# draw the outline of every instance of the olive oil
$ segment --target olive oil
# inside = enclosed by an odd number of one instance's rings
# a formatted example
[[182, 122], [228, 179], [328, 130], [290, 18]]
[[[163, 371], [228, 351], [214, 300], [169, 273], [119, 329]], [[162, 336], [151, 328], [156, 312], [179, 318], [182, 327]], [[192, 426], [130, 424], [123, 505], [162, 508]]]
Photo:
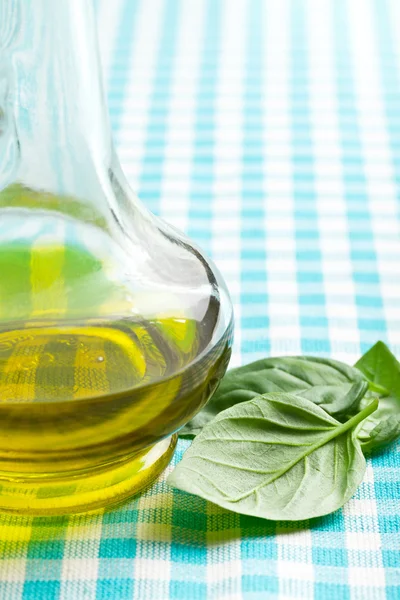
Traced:
[[[186, 415], [196, 408], [193, 404], [193, 398], [198, 391], [197, 379], [204, 379], [205, 358], [194, 365], [200, 343], [198, 327], [195, 322], [172, 318], [141, 322], [90, 322], [52, 326], [22, 326], [0, 332], [0, 440], [7, 440], [7, 451], [16, 453], [15, 471], [39, 472], [62, 472], [102, 465], [102, 460], [117, 459], [129, 452], [140, 450], [178, 428]], [[13, 461], [0, 455], [0, 467], [10, 466]], [[0, 442], [0, 451], [5, 442]]]
[[[209, 351], [205, 348], [200, 325], [194, 321], [181, 318], [143, 320], [90, 321], [52, 325], [48, 324], [27, 323], [0, 330], [0, 481], [3, 485], [0, 508], [12, 511], [18, 504], [16, 497], [6, 498], [3, 480], [13, 480], [13, 495], [19, 497], [23, 487], [26, 501], [26, 484], [30, 481], [32, 512], [63, 512], [60, 496], [64, 501], [76, 479], [91, 489], [93, 479], [98, 481], [97, 486], [104, 489], [104, 479], [115, 479], [115, 468], [124, 468], [127, 459], [137, 459], [136, 471], [144, 470], [140, 458], [149, 449], [178, 429], [203, 405], [215, 388], [226, 367], [229, 351], [229, 339], [223, 339]], [[104, 497], [91, 493], [88, 507], [103, 503]], [[73, 510], [67, 497], [66, 513]], [[78, 495], [74, 502], [83, 504]], [[144, 485], [150, 477], [150, 472], [145, 478]]]

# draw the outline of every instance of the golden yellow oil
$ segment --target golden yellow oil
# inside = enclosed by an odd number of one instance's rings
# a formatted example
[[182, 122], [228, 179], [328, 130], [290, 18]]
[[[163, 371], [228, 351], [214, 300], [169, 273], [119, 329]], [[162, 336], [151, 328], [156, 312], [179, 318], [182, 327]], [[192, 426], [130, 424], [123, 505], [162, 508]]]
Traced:
[[216, 383], [223, 352], [206, 352], [196, 361], [202, 342], [196, 321], [171, 318], [147, 321], [88, 321], [76, 324], [20, 326], [0, 331], [0, 472], [55, 475], [97, 468], [139, 452], [179, 428], [208, 396]]
[[100, 250], [105, 247], [104, 232], [75, 225], [72, 219], [57, 212], [64, 204], [53, 197], [46, 211], [41, 203], [50, 200], [18, 187], [2, 195], [13, 208], [5, 212], [0, 223], [0, 511], [45, 514], [87, 510], [127, 496], [149, 482], [168, 463], [173, 447], [168, 440], [208, 399], [224, 373], [229, 358], [232, 332], [229, 327], [215, 339], [215, 330], [221, 308], [214, 297], [202, 321], [186, 318], [181, 305], [175, 316], [157, 315], [151, 317], [125, 316], [135, 299], [118, 281]]
[[143, 321], [103, 320], [50, 325], [34, 323], [4, 328], [0, 332], [0, 510], [17, 513], [50, 514], [88, 510], [123, 499], [147, 485], [168, 464], [173, 448], [167, 437], [182, 426], [209, 398], [225, 370], [230, 351], [230, 335], [223, 336], [216, 345], [204, 348], [200, 325], [192, 320], [167, 318]]

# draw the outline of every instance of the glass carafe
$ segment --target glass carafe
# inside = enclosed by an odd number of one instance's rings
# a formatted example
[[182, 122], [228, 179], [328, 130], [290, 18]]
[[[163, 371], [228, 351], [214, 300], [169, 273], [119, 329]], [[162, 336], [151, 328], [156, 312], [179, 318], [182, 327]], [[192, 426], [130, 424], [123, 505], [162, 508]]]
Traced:
[[232, 311], [229, 295], [217, 269], [188, 238], [148, 212], [128, 187], [113, 147], [102, 90], [93, 7], [90, 0], [0, 0], [0, 510], [14, 513], [53, 514], [93, 510], [122, 500], [148, 485], [169, 462], [176, 442], [176, 432], [206, 403], [227, 368], [232, 338]]

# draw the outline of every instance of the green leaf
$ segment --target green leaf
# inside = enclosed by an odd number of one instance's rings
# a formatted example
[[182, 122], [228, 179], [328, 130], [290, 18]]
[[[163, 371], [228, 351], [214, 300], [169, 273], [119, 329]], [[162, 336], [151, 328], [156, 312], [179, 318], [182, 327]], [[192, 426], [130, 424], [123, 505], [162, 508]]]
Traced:
[[197, 495], [235, 512], [276, 520], [302, 520], [327, 514], [340, 508], [355, 492], [363, 477], [365, 469], [365, 460], [354, 430], [357, 425], [377, 408], [378, 401], [374, 400], [362, 411], [343, 424], [336, 420], [315, 404], [299, 396], [282, 393], [269, 393], [232, 407], [215, 418], [194, 441], [167, 481], [171, 486]]
[[258, 395], [273, 392], [288, 392], [300, 395], [323, 407], [328, 413], [340, 419], [357, 411], [354, 402], [354, 395], [356, 391], [352, 384], [360, 384], [365, 378], [358, 370], [341, 362], [324, 358], [308, 357], [279, 357], [263, 359], [229, 371], [223, 379], [218, 389], [201, 412], [196, 415], [178, 434], [183, 437], [193, 437], [199, 434], [203, 428], [222, 411], [239, 403], [250, 400]]
[[[400, 437], [400, 415], [394, 415], [377, 422], [371, 420], [372, 414], [367, 423], [362, 423], [360, 429], [357, 433], [357, 436], [360, 440], [364, 452], [370, 451], [378, 447], [386, 445]], [[367, 427], [374, 423], [373, 427], [369, 428]]]
[[[377, 447], [382, 446], [395, 440], [400, 436], [400, 364], [385, 344], [380, 341], [371, 348], [355, 365], [367, 378], [371, 382], [370, 389], [378, 392], [381, 396], [378, 409], [359, 427], [358, 436], [362, 444], [363, 450], [371, 450]], [[368, 400], [364, 398], [364, 404]]]

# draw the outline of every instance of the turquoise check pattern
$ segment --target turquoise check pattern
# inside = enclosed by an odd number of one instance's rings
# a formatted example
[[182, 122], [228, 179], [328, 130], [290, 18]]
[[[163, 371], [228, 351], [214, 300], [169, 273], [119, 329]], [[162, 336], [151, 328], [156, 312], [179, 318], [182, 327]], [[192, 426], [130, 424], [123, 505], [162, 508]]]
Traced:
[[[96, 4], [112, 125], [125, 171], [148, 207], [194, 237], [213, 257], [228, 282], [237, 314], [233, 367], [267, 355], [310, 353], [353, 362], [378, 339], [384, 339], [400, 357], [400, 2], [394, 0], [97, 0]], [[400, 600], [400, 444], [369, 459], [366, 476], [354, 499], [333, 515], [301, 523], [270, 522], [232, 514], [202, 500], [167, 488], [164, 476], [145, 493], [116, 510], [98, 516], [18, 520], [2, 517], [0, 531], [0, 600], [311, 600]], [[174, 461], [179, 461], [187, 444], [180, 441]]]

